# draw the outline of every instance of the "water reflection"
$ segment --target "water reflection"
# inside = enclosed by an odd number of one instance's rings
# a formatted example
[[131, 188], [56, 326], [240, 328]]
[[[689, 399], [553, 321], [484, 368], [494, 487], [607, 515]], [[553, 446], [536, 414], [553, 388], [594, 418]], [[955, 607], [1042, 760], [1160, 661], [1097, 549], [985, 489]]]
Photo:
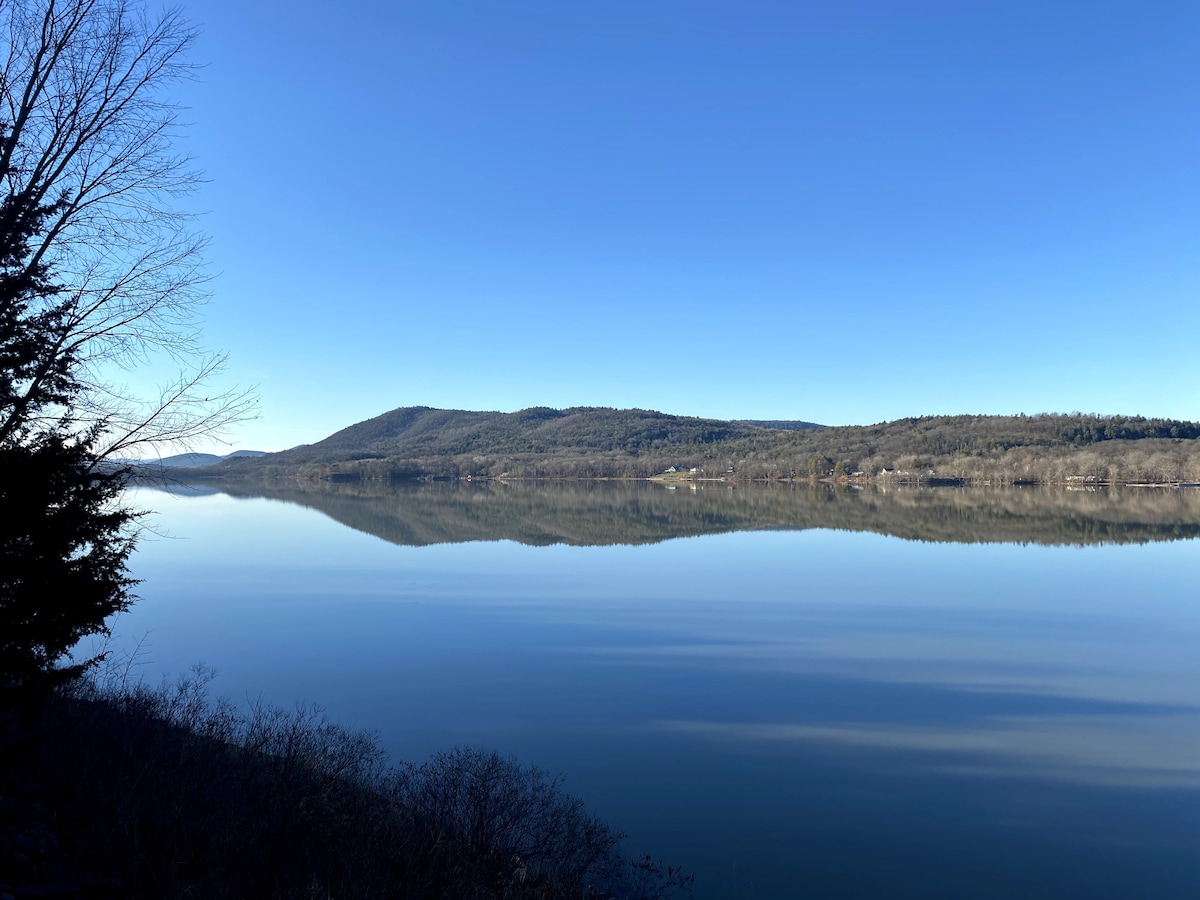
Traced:
[[345, 525], [401, 545], [507, 540], [538, 546], [560, 543], [582, 546], [652, 543], [673, 538], [763, 529], [831, 529], [874, 532], [914, 540], [942, 542], [1010, 542], [1077, 546], [1107, 543], [1135, 543], [1200, 537], [1200, 490], [1166, 489], [912, 488], [835, 489], [826, 487], [764, 486], [737, 487], [701, 482], [676, 488], [645, 482], [530, 482], [298, 484], [286, 481], [252, 483], [231, 481], [216, 486], [233, 496], [275, 499], [316, 509]]
[[766, 742], [817, 743], [897, 751], [918, 751], [931, 757], [930, 766], [952, 775], [1030, 777], [1117, 787], [1200, 787], [1200, 763], [1196, 738], [1200, 719], [1195, 713], [1185, 718], [1138, 715], [1136, 723], [1119, 716], [1023, 717], [997, 717], [975, 727], [944, 728], [901, 726], [779, 724], [688, 721], [661, 722], [663, 730], [714, 740], [738, 742]]
[[142, 495], [178, 540], [146, 540], [135, 563], [145, 599], [119, 626], [131, 637], [151, 630], [151, 676], [204, 660], [224, 672], [219, 685], [234, 698], [317, 701], [343, 722], [377, 729], [396, 755], [414, 760], [456, 742], [489, 745], [567, 775], [567, 785], [634, 836], [634, 845], [697, 869], [702, 897], [1192, 897], [1200, 895], [1200, 615], [1195, 588], [1200, 543], [1185, 539], [1197, 524], [1196, 494], [1011, 492], [995, 497], [956, 491], [851, 496], [788, 491], [667, 492], [653, 486], [552, 489], [530, 485], [427, 486], [377, 493], [348, 487], [299, 497], [308, 508], [251, 497]]

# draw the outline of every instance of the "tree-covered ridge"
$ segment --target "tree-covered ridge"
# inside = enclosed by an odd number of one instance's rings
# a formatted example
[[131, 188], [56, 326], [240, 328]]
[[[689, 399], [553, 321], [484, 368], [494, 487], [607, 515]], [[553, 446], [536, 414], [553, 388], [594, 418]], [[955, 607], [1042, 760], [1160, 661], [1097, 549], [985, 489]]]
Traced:
[[728, 421], [670, 415], [650, 410], [579, 407], [562, 410], [539, 407], [513, 413], [479, 412], [412, 407], [395, 410], [340, 431], [318, 443], [253, 460], [225, 464], [220, 470], [228, 475], [261, 474], [387, 479], [408, 477], [645, 478], [672, 468], [698, 470], [698, 476], [731, 480], [848, 477], [942, 478], [965, 481], [1066, 483], [1071, 481], [1152, 482], [1200, 481], [1200, 423], [1133, 416], [1103, 416], [1076, 413], [1004, 416], [946, 415], [912, 417], [866, 426], [814, 426], [804, 422]]
[[750, 419], [742, 420], [733, 420], [734, 424], [756, 426], [765, 428], [794, 431], [800, 431], [825, 427], [817, 423], [798, 420], [756, 420]]
[[388, 456], [420, 457], [499, 453], [543, 453], [560, 450], [627, 453], [633, 456], [685, 447], [700, 447], [745, 438], [767, 430], [761, 425], [673, 415], [648, 410], [577, 407], [560, 410], [539, 406], [511, 413], [432, 409], [427, 407], [411, 407], [394, 410], [344, 429], [317, 443], [286, 452], [298, 462], [351, 454], [357, 458]]
[[1094, 418], [1066, 427], [1063, 432], [1063, 438], [1076, 444], [1085, 444], [1108, 440], [1135, 440], [1147, 438], [1194, 439], [1200, 437], [1200, 423], [1166, 419], [1148, 419], [1140, 417], [1107, 416]]

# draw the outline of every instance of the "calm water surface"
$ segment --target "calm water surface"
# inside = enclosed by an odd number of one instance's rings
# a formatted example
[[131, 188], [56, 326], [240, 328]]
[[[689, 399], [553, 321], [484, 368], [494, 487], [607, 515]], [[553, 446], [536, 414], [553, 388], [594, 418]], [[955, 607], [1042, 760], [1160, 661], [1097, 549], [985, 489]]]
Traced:
[[145, 634], [142, 672], [150, 679], [204, 662], [221, 671], [215, 689], [236, 699], [319, 703], [337, 722], [376, 730], [395, 757], [417, 760], [456, 743], [493, 747], [555, 772], [600, 815], [631, 834], [630, 847], [696, 870], [698, 897], [1200, 897], [1200, 557], [1194, 501], [1108, 498], [984, 501], [962, 493], [950, 504], [926, 496], [814, 498], [804, 493], [591, 492], [578, 489], [557, 495], [526, 491], [511, 498], [470, 490], [276, 499], [140, 490], [135, 501], [160, 513], [133, 560], [142, 599], [116, 626], [124, 647]]

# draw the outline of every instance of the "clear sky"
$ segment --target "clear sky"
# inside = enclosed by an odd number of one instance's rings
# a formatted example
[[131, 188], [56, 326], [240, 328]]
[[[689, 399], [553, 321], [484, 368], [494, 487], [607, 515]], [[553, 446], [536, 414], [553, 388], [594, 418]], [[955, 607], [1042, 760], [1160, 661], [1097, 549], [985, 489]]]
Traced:
[[188, 0], [183, 9], [204, 31], [191, 58], [207, 67], [179, 96], [189, 109], [185, 144], [209, 180], [192, 202], [212, 240], [213, 295], [206, 326], [209, 343], [230, 353], [232, 379], [259, 387], [262, 417], [232, 434], [236, 447], [281, 450], [401, 405], [510, 410], [534, 405], [639, 407], [722, 418], [790, 418], [855, 425], [917, 414], [1079, 411], [1200, 418], [1200, 4], [1192, 0], [847, 0], [838, 3], [761, 0], [470, 0], [333, 4], [303, 0]]

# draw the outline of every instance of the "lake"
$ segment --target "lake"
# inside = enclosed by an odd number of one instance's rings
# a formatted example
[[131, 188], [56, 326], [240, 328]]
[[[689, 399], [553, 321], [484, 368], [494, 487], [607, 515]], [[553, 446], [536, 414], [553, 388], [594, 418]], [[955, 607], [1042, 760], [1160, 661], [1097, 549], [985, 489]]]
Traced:
[[120, 650], [142, 640], [138, 672], [153, 681], [203, 662], [220, 670], [214, 690], [239, 702], [318, 703], [335, 722], [376, 731], [394, 757], [417, 761], [454, 744], [492, 747], [557, 774], [595, 812], [630, 835], [629, 848], [695, 870], [697, 898], [840, 897], [1196, 898], [1200, 891], [1200, 491], [855, 491], [602, 484], [561, 486], [519, 484], [337, 485], [314, 492], [287, 485], [134, 491], [134, 503], [158, 511], [132, 562], [142, 600], [115, 624]]

